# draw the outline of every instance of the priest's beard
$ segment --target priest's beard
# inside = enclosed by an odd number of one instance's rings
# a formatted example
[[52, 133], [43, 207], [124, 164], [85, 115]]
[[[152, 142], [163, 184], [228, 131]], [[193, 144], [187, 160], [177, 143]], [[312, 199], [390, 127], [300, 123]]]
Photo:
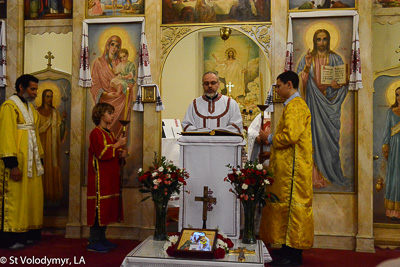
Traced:
[[217, 93], [218, 92], [209, 93], [205, 92], [205, 95], [210, 98], [213, 98]]
[[27, 92], [22, 95], [24, 98], [26, 100], [31, 103], [33, 103], [36, 97], [33, 97], [29, 96], [29, 94]]

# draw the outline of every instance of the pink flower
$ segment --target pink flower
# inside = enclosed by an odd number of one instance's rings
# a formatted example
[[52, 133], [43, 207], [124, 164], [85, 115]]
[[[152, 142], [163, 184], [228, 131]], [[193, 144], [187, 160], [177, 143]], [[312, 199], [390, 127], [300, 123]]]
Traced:
[[158, 187], [156, 184], [153, 188], [153, 189], [157, 189]]

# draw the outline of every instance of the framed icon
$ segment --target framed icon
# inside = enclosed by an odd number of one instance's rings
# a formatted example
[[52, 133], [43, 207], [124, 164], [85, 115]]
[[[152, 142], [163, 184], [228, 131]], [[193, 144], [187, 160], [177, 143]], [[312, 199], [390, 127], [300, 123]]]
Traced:
[[201, 229], [183, 228], [179, 239], [175, 248], [175, 255], [180, 257], [199, 258], [213, 258], [216, 247], [217, 239], [217, 230], [207, 229]]
[[286, 99], [279, 96], [279, 95], [276, 91], [276, 84], [274, 84], [270, 87], [272, 87], [273, 93], [273, 103], [282, 103], [286, 101]]
[[142, 101], [142, 102], [147, 103], [157, 102], [156, 101], [156, 86], [154, 85], [141, 85]]

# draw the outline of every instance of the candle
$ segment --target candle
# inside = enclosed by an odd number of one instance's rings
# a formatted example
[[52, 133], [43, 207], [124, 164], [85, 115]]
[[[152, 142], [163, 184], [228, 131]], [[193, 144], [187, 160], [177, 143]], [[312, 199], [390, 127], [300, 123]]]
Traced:
[[263, 76], [261, 72], [260, 73], [260, 82], [261, 98], [261, 104], [264, 104], [264, 97], [263, 82]]
[[124, 120], [128, 119], [127, 118], [128, 107], [129, 97], [129, 85], [127, 88], [126, 96], [125, 107], [124, 116]]

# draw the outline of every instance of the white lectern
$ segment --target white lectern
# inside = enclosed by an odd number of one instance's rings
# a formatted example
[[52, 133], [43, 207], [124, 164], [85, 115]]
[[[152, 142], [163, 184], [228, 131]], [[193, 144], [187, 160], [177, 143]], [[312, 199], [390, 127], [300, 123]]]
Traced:
[[240, 232], [240, 202], [232, 192], [228, 191], [231, 187], [230, 183], [223, 181], [229, 171], [227, 164], [234, 166], [241, 165], [241, 154], [242, 146], [246, 144], [242, 137], [236, 136], [182, 136], [178, 141], [180, 148], [180, 167], [186, 169], [190, 176], [184, 189], [190, 191], [190, 194], [181, 192], [180, 200], [179, 219], [179, 230], [190, 227], [195, 228], [202, 228], [203, 224], [202, 216], [203, 212], [203, 202], [195, 201], [196, 197], [203, 197], [204, 186], [208, 186], [208, 191], [212, 198], [216, 198], [216, 205], [208, 203], [207, 216], [207, 229], [213, 229], [218, 228], [227, 235], [230, 239], [238, 239]]

